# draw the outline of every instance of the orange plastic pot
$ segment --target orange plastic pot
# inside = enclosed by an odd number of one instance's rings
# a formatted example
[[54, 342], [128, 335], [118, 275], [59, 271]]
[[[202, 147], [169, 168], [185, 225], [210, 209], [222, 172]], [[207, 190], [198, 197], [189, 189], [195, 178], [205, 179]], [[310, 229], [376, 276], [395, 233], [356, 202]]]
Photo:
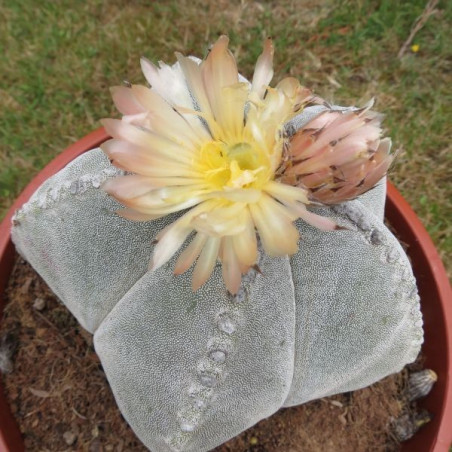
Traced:
[[[402, 452], [448, 452], [452, 441], [452, 291], [442, 262], [427, 232], [409, 205], [391, 183], [388, 183], [388, 191], [386, 209], [386, 216], [400, 240], [408, 245], [407, 252], [411, 259], [421, 298], [421, 307], [424, 317], [425, 339], [423, 350], [426, 359], [425, 366], [434, 370], [438, 375], [438, 381], [429, 395], [419, 403], [434, 416], [433, 420], [419, 431], [412, 439], [403, 444]], [[10, 226], [13, 213], [29, 199], [34, 192], [43, 182], [85, 151], [96, 147], [109, 138], [104, 129], [100, 128], [72, 145], [47, 165], [32, 181], [17, 199], [0, 225], [0, 317], [3, 311], [4, 301], [3, 294], [14, 263], [14, 248], [10, 236]], [[1, 384], [0, 385], [0, 452], [20, 452], [24, 450], [24, 444], [18, 427], [9, 409]]]

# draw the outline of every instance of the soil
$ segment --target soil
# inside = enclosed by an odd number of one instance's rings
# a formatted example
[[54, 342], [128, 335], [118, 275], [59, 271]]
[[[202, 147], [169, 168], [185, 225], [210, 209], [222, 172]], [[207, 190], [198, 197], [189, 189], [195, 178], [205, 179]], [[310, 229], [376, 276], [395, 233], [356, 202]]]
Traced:
[[[6, 305], [0, 331], [1, 346], [0, 355], [11, 355], [11, 369], [3, 374], [3, 383], [11, 409], [22, 431], [26, 451], [118, 451], [136, 452], [147, 450], [136, 437], [119, 412], [99, 360], [93, 348], [92, 336], [81, 328], [73, 317], [29, 265], [18, 257], [6, 293]], [[419, 362], [367, 388], [311, 402], [297, 407], [284, 409], [215, 449], [215, 452], [307, 452], [352, 451], [394, 452], [401, 449], [394, 433], [395, 420], [407, 415], [414, 417], [416, 407], [407, 401], [406, 393], [408, 372], [422, 368]], [[5, 372], [9, 363], [0, 357]]]

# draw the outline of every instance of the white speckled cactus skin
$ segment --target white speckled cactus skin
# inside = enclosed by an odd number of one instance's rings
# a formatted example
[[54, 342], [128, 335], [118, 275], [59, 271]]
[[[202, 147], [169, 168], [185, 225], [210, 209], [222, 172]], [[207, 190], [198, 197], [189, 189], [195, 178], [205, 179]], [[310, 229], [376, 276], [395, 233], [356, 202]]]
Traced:
[[[259, 263], [262, 273], [250, 272], [244, 279], [239, 293], [234, 297], [226, 292], [219, 267], [205, 286], [194, 294], [191, 289], [191, 271], [178, 277], [172, 274], [174, 259], [154, 273], [146, 272], [152, 249], [151, 240], [173, 217], [146, 223], [130, 222], [113, 213], [120, 206], [98, 187], [103, 181], [119, 173], [100, 150], [93, 150], [80, 157], [40, 187], [33, 197], [16, 215], [12, 235], [18, 250], [35, 268], [83, 326], [94, 335], [94, 343], [121, 411], [143, 443], [153, 452], [180, 451], [208, 451], [283, 407], [342, 392], [361, 388], [397, 371], [417, 357], [423, 337], [422, 321], [415, 281], [405, 252], [382, 222], [385, 194], [384, 183], [358, 200], [322, 210], [322, 215], [332, 217], [350, 230], [323, 232], [298, 221], [301, 237], [299, 253], [289, 258], [270, 258], [262, 254]], [[307, 118], [308, 110], [293, 126], [298, 127]]]

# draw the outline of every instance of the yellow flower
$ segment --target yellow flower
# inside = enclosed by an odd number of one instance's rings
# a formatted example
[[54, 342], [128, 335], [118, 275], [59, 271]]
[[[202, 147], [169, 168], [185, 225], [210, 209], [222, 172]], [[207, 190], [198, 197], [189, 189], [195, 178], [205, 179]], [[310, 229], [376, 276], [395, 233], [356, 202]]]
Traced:
[[418, 44], [413, 44], [411, 47], [411, 49], [413, 53], [417, 53], [419, 51], [420, 47]]
[[192, 239], [176, 261], [175, 273], [180, 274], [196, 263], [193, 273], [193, 290], [198, 289], [209, 277], [218, 258], [222, 264], [223, 279], [229, 291], [236, 294], [242, 277], [256, 262], [258, 251], [256, 229], [266, 253], [272, 256], [292, 255], [297, 251], [299, 234], [292, 222], [298, 217], [325, 230], [336, 229], [335, 222], [306, 211], [307, 193], [305, 189], [278, 182], [276, 176], [288, 144], [283, 125], [301, 110], [311, 94], [293, 78], [285, 78], [274, 89], [268, 86], [272, 78], [273, 45], [270, 39], [265, 42], [263, 53], [258, 58], [251, 84], [239, 77], [235, 60], [228, 48], [228, 38], [222, 35], [212, 48], [206, 60], [200, 63], [191, 58], [177, 54], [178, 64], [172, 67], [162, 64], [158, 68], [143, 58], [141, 67], [152, 88], [138, 85], [112, 88], [113, 101], [123, 115], [122, 120], [106, 119], [102, 123], [113, 138], [101, 147], [116, 166], [134, 174], [118, 177], [107, 182], [103, 188], [126, 207], [119, 214], [132, 220], [147, 221], [188, 209], [185, 213], [158, 234], [150, 269], [159, 268], [172, 257], [187, 239]]

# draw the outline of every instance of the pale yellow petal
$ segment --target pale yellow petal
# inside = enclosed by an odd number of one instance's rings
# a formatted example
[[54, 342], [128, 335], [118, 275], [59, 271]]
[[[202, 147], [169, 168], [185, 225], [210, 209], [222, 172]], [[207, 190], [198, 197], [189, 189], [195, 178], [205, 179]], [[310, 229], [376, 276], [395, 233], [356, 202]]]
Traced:
[[282, 80], [277, 84], [276, 89], [283, 92], [290, 101], [293, 107], [292, 108], [294, 114], [299, 112], [302, 106], [308, 102], [312, 101], [313, 97], [310, 90], [300, 85], [299, 81], [293, 77], [287, 77]]
[[141, 104], [137, 100], [134, 95], [132, 91], [129, 87], [121, 86], [115, 86], [110, 88], [111, 95], [117, 109], [124, 115], [133, 115], [145, 112], [145, 110]]
[[246, 208], [246, 203], [234, 203], [224, 207], [221, 204], [217, 205], [208, 212], [203, 212], [192, 219], [191, 226], [195, 229], [211, 236], [221, 237], [227, 235], [234, 235], [242, 232], [245, 226], [243, 223], [237, 220]]
[[296, 214], [304, 221], [313, 226], [321, 230], [326, 231], [331, 231], [336, 230], [340, 228], [335, 221], [330, 219], [326, 217], [321, 216], [307, 210], [304, 204], [297, 204], [293, 203], [291, 206]]
[[126, 123], [124, 121], [113, 119], [104, 119], [100, 121], [109, 135], [115, 138], [132, 143], [158, 155], [168, 157], [175, 161], [190, 164], [193, 159], [193, 154], [192, 150], [188, 149], [183, 143], [177, 144], [167, 138], [161, 136], [148, 130], [145, 130], [134, 125]]
[[265, 192], [266, 192], [275, 198], [281, 201], [298, 201], [306, 204], [310, 204], [307, 195], [307, 190], [278, 182], [273, 181], [269, 181], [264, 188]]
[[223, 87], [221, 90], [222, 95], [220, 107], [216, 110], [216, 119], [221, 128], [221, 135], [215, 138], [225, 141], [241, 141], [243, 128], [245, 105], [248, 99], [249, 86], [245, 83], [236, 83], [236, 84]]
[[[201, 213], [209, 210], [209, 202], [203, 195], [198, 197], [190, 198], [185, 201], [180, 203], [170, 204], [164, 207], [153, 207], [148, 209], [140, 207], [140, 211], [146, 214], [153, 215], [157, 218], [166, 215], [184, 210], [189, 209], [184, 215], [177, 220], [177, 222], [181, 222], [188, 227], [192, 218]], [[166, 227], [157, 235], [157, 240], [166, 232]]]
[[193, 291], [197, 290], [207, 281], [211, 274], [214, 268], [216, 263], [221, 242], [221, 239], [216, 237], [209, 237], [206, 242], [200, 255], [197, 261], [193, 274], [192, 285]]
[[270, 83], [273, 76], [273, 61], [274, 49], [273, 44], [271, 38], [268, 38], [264, 44], [264, 49], [262, 53], [257, 60], [254, 72], [252, 83], [252, 91], [255, 91], [260, 98], [264, 98], [263, 97], [266, 91], [267, 87]]
[[223, 88], [238, 83], [238, 72], [235, 60], [228, 48], [229, 39], [223, 35], [217, 41], [213, 46], [205, 61], [201, 63], [201, 72], [206, 94], [210, 104], [214, 118], [218, 121], [221, 116], [221, 111], [223, 102]]
[[203, 81], [200, 66], [193, 60], [176, 52], [176, 56], [186, 79], [189, 88], [197, 103], [197, 107], [205, 114], [213, 118], [213, 114]]
[[150, 270], [156, 270], [167, 262], [182, 245], [188, 236], [193, 231], [183, 223], [177, 222], [172, 224], [160, 238], [154, 250], [150, 265]]
[[240, 233], [232, 236], [234, 249], [239, 261], [242, 265], [242, 270], [250, 267], [256, 263], [257, 259], [257, 241], [255, 227], [248, 209], [246, 209], [242, 214], [242, 220], [244, 224], [244, 230]]
[[172, 105], [182, 105], [186, 107], [192, 107], [192, 101], [190, 92], [185, 81], [184, 75], [181, 69], [178, 65], [169, 66], [161, 62], [159, 63], [160, 67], [157, 67], [147, 59], [143, 57], [141, 60], [141, 67], [146, 79], [152, 87], [158, 94]]
[[202, 197], [206, 192], [199, 186], [194, 186], [189, 188], [176, 186], [174, 187], [165, 187], [153, 190], [141, 195], [131, 198], [128, 196], [127, 192], [125, 197], [119, 190], [114, 193], [115, 197], [126, 206], [140, 211], [144, 213], [158, 213], [159, 209], [168, 207], [173, 205], [190, 206], [199, 202]]
[[212, 192], [212, 196], [216, 196], [216, 197], [235, 202], [243, 202], [252, 203], [257, 202], [260, 198], [262, 194], [261, 190], [254, 189], [250, 188], [238, 189], [230, 189], [229, 190], [227, 186], [224, 190]]
[[125, 209], [120, 209], [116, 211], [117, 214], [122, 217], [129, 220], [142, 222], [147, 221], [153, 220], [161, 217], [163, 215], [157, 215], [145, 214], [129, 208], [123, 208]]
[[187, 140], [198, 147], [201, 143], [209, 137], [205, 129], [199, 121], [197, 127], [192, 127], [192, 125], [157, 93], [142, 85], [133, 85], [131, 89], [135, 98], [149, 114], [148, 119], [152, 129], [157, 133], [168, 138], [177, 143], [183, 142]]
[[197, 179], [201, 174], [190, 167], [173, 159], [168, 155], [164, 155], [149, 148], [133, 144], [124, 140], [113, 139], [102, 143], [100, 147], [112, 161], [114, 165], [131, 172], [153, 177], [167, 177], [176, 176]]
[[241, 280], [241, 271], [240, 266], [233, 244], [233, 239], [230, 237], [224, 237], [222, 245], [222, 274], [227, 288], [231, 294], [236, 294], [240, 286]]
[[249, 206], [253, 220], [259, 233], [265, 251], [271, 256], [277, 256], [290, 255], [296, 253], [298, 246], [299, 233], [292, 223], [293, 216], [281, 205], [267, 196], [263, 196], [260, 202]]
[[138, 196], [141, 196], [155, 189], [155, 185], [145, 176], [139, 175], [128, 175], [124, 176], [119, 176], [112, 179], [109, 179], [103, 183], [101, 188], [111, 195], [116, 197], [127, 198], [134, 198]]
[[207, 234], [200, 233], [198, 232], [190, 243], [186, 248], [180, 255], [177, 261], [175, 266], [174, 273], [178, 275], [183, 273], [189, 269], [198, 257], [202, 250], [208, 238]]

